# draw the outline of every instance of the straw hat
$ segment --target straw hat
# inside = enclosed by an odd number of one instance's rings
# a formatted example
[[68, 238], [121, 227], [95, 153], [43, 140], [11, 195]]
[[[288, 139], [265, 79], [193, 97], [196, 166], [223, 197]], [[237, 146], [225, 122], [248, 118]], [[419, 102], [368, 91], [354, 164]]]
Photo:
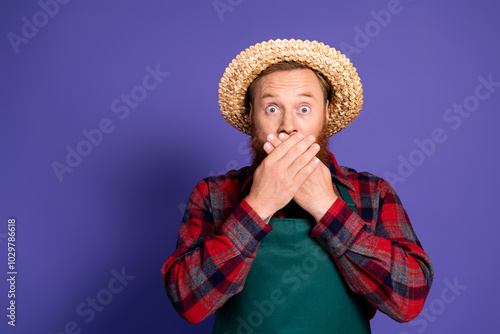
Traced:
[[247, 89], [254, 79], [264, 70], [271, 65], [285, 61], [291, 61], [303, 64], [322, 73], [332, 88], [332, 96], [330, 100], [328, 125], [330, 130], [327, 136], [331, 136], [346, 127], [358, 116], [363, 104], [362, 87], [358, 74], [352, 64], [346, 56], [333, 48], [316, 41], [278, 39], [256, 44], [241, 52], [229, 65], [226, 69], [219, 84], [219, 104], [221, 112], [226, 121], [238, 130], [250, 136], [250, 120], [245, 108], [245, 100]]

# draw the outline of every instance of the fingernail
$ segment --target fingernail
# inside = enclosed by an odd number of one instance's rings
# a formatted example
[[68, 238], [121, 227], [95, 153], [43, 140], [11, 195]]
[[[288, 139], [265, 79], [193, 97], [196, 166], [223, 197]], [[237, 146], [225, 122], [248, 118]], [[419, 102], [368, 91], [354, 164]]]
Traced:
[[265, 151], [266, 150], [270, 150], [271, 148], [271, 144], [269, 143], [265, 143], [264, 146]]
[[319, 150], [320, 146], [319, 145], [315, 143], [314, 145], [313, 143], [313, 149], [315, 150]]
[[309, 137], [308, 135], [308, 139], [313, 142], [314, 142], [315, 139], [314, 136], [310, 135]]
[[273, 134], [269, 134], [267, 138], [268, 141], [271, 141], [275, 139], [274, 135]]
[[300, 139], [304, 138], [303, 137], [303, 134], [301, 133], [297, 133], [297, 137]]
[[281, 140], [285, 139], [285, 134], [283, 133], [282, 132], [279, 136], [279, 137]]

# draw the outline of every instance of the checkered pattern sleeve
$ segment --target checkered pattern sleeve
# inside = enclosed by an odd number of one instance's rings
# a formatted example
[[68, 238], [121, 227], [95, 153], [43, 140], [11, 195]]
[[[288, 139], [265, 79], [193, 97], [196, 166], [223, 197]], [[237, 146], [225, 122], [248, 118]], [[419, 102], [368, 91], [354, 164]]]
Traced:
[[351, 181], [356, 190], [352, 196], [360, 213], [360, 217], [339, 197], [314, 228], [311, 235], [325, 240], [329, 246], [331, 254], [351, 290], [364, 296], [374, 308], [378, 309], [397, 321], [406, 322], [415, 318], [421, 311], [433, 280], [433, 267], [416, 236], [400, 200], [391, 186], [384, 180], [372, 176]]
[[[260, 240], [273, 228], [260, 218], [244, 199], [237, 204], [224, 222], [218, 223], [213, 214], [213, 207], [222, 207], [222, 211], [232, 208], [232, 204], [228, 203], [227, 193], [235, 193], [226, 186], [232, 187], [235, 183], [228, 180], [219, 180], [211, 181], [203, 180], [198, 183], [190, 196], [184, 217], [179, 230], [177, 248], [164, 264], [161, 271], [164, 285], [167, 294], [177, 312], [190, 323], [198, 323], [217, 310], [233, 295], [241, 291], [246, 277], [256, 254]], [[213, 189], [219, 189], [221, 193], [213, 194], [208, 194]], [[210, 203], [213, 198], [217, 198], [217, 203]]]

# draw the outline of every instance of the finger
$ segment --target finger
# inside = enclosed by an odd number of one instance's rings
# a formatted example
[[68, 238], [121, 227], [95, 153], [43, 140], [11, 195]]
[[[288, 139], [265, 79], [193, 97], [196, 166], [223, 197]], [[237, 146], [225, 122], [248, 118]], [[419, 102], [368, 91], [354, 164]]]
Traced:
[[276, 146], [272, 152], [273, 153], [268, 156], [273, 158], [272, 159], [276, 160], [280, 160], [288, 151], [288, 150], [304, 138], [303, 134], [298, 133], [291, 136], [280, 144]]
[[[291, 136], [287, 134], [282, 132], [282, 133], [279, 134], [278, 137], [281, 141], [283, 141], [290, 137]], [[293, 134], [296, 132], [292, 133]]]
[[281, 144], [281, 142], [277, 137], [272, 134], [269, 134], [266, 139], [268, 140], [265, 144], [264, 142], [263, 148], [268, 155], [274, 150], [274, 148], [280, 144]]
[[298, 171], [294, 178], [294, 182], [298, 187], [297, 189], [301, 186], [304, 181], [308, 179], [311, 174], [320, 166], [320, 160], [316, 157], [315, 157], [309, 161], [310, 162]]
[[288, 169], [291, 175], [295, 175], [303, 168], [312, 160], [316, 159], [316, 155], [319, 151], [320, 150], [320, 146], [316, 143], [315, 143], [308, 147], [306, 151], [294, 160], [290, 165]]
[[[311, 136], [306, 136], [289, 148], [280, 160], [285, 166], [290, 166], [303, 154], [314, 144], [315, 137]], [[277, 149], [289, 143], [295, 136], [299, 136], [301, 134], [297, 134], [292, 136], [280, 145]], [[309, 160], [305, 161], [303, 159], [299, 160], [300, 165], [301, 164], [300, 168], [309, 162]]]
[[283, 140], [281, 140], [277, 137], [272, 134], [271, 134], [267, 136], [267, 138], [268, 142], [275, 148], [281, 144], [282, 144]]

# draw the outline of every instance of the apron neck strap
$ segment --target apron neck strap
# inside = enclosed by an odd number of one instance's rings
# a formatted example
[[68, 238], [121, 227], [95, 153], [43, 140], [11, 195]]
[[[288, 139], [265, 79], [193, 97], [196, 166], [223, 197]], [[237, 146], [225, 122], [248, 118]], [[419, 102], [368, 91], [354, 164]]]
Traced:
[[342, 198], [351, 209], [352, 210], [358, 215], [359, 215], [358, 209], [357, 208], [351, 196], [348, 191], [348, 188], [344, 185], [340, 183], [336, 184], [337, 188]]

